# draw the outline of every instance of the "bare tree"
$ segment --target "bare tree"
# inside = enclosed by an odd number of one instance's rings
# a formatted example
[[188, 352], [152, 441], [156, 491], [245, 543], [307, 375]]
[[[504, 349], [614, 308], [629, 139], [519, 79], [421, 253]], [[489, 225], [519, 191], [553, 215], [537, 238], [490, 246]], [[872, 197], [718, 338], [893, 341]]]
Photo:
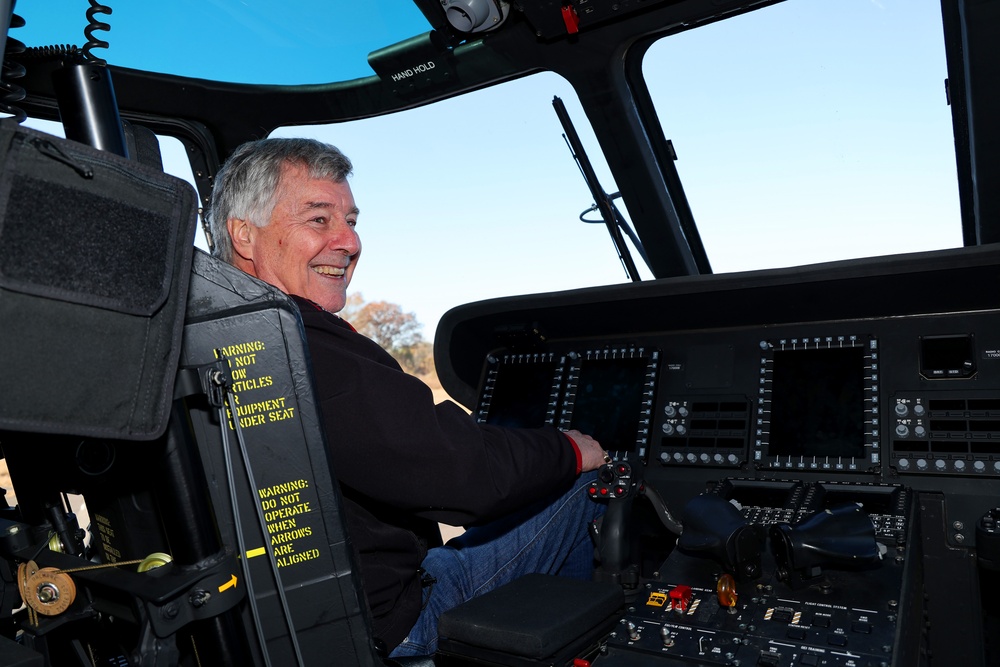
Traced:
[[413, 313], [404, 313], [399, 305], [381, 301], [367, 303], [359, 309], [351, 322], [358, 331], [371, 338], [386, 350], [391, 352], [412, 346], [423, 339], [419, 331], [422, 327]]
[[349, 295], [345, 306], [339, 314], [354, 326], [358, 332], [372, 339], [396, 358], [407, 372], [418, 375], [433, 373], [433, 363], [431, 345], [423, 339], [420, 331], [422, 327], [414, 313], [405, 313], [399, 305], [383, 301], [365, 302], [362, 294], [354, 293]]

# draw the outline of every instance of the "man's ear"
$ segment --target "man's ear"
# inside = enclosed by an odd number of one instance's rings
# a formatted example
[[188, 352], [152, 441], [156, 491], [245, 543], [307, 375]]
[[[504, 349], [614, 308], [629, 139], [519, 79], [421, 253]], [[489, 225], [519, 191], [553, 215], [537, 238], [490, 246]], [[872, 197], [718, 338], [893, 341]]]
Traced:
[[253, 261], [253, 224], [247, 220], [235, 218], [229, 218], [227, 221], [227, 227], [235, 254], [246, 260]]

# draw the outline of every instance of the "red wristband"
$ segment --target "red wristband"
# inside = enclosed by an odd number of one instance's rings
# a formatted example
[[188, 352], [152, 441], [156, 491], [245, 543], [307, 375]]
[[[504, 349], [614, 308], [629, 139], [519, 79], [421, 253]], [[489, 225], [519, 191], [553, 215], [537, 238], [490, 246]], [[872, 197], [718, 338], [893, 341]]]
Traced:
[[573, 447], [574, 452], [576, 460], [576, 467], [575, 474], [578, 475], [582, 472], [582, 454], [580, 449], [576, 442], [569, 436], [565, 432], [563, 434]]

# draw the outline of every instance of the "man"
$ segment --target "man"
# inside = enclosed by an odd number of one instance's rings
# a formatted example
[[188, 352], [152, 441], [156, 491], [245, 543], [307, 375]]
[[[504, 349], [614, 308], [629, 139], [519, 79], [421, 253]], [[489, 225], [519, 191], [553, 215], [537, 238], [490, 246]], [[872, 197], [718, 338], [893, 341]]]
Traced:
[[[341, 486], [349, 532], [360, 559], [360, 568], [376, 634], [396, 656], [433, 654], [437, 644], [437, 619], [441, 612], [531, 571], [589, 578], [593, 553], [586, 527], [604, 508], [584, 498], [588, 479], [578, 475], [599, 468], [607, 455], [595, 440], [574, 430], [564, 435], [553, 428], [523, 430], [481, 425], [450, 401], [435, 406], [429, 388], [403, 372], [390, 355], [334, 314], [346, 304], [346, 292], [362, 249], [356, 228], [359, 212], [346, 179], [353, 166], [335, 147], [307, 139], [268, 139], [245, 144], [232, 155], [216, 179], [209, 214], [216, 256], [291, 295], [301, 309], [334, 470]], [[436, 523], [475, 526], [444, 546], [427, 549], [441, 538]]]

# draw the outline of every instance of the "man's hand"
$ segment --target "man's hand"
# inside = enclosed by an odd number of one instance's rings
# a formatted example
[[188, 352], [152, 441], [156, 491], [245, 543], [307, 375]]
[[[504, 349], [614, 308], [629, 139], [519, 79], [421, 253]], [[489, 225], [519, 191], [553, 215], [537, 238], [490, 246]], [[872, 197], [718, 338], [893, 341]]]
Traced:
[[591, 437], [576, 430], [570, 430], [565, 432], [577, 445], [581, 454], [581, 472], [585, 472], [597, 469], [607, 461], [605, 459], [606, 453], [599, 443]]

